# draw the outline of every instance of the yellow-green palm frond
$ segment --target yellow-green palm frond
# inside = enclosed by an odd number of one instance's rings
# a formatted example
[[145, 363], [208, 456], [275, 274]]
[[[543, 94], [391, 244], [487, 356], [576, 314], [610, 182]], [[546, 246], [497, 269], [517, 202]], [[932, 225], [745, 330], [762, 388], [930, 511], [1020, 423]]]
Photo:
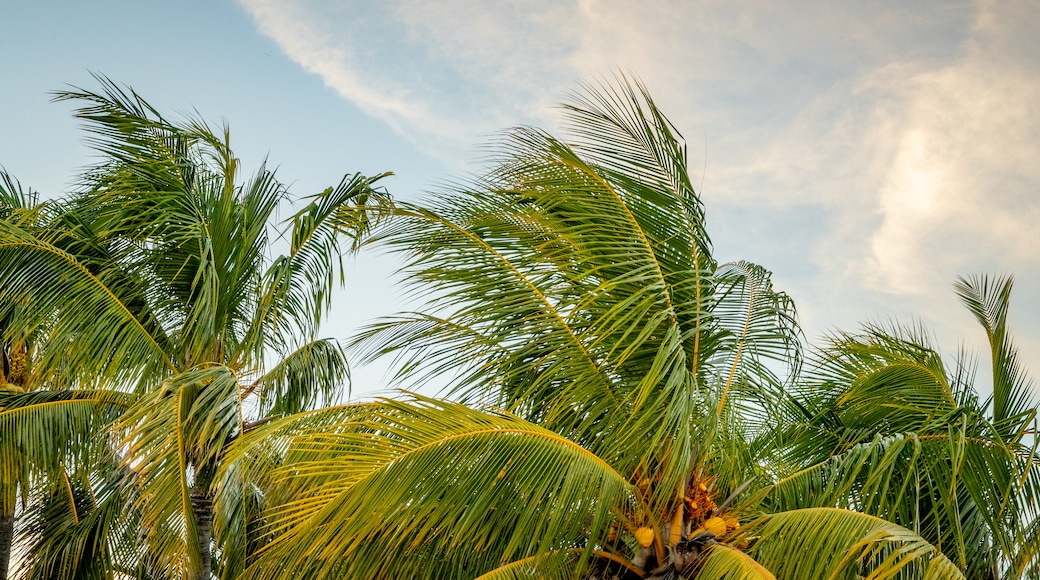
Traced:
[[777, 580], [773, 574], [752, 558], [742, 551], [725, 544], [715, 544], [707, 548], [704, 556], [695, 565], [695, 571], [689, 576], [696, 580]]
[[403, 401], [387, 401], [351, 407], [346, 420], [308, 429], [293, 429], [291, 418], [262, 427], [237, 444], [236, 456], [273, 437], [284, 438], [282, 465], [269, 474], [279, 506], [269, 511], [267, 532], [273, 537], [256, 563], [247, 572], [248, 577], [286, 577], [295, 573], [373, 577], [388, 574], [419, 578], [475, 576], [515, 560], [588, 544], [605, 535], [613, 513], [630, 512], [635, 498], [625, 477], [594, 454], [558, 434], [508, 414], [479, 411], [454, 403], [416, 397]]
[[1026, 435], [1034, 429], [1035, 412], [1024, 372], [1019, 366], [1007, 331], [1006, 318], [1010, 279], [960, 278], [956, 292], [987, 331], [994, 369], [992, 400], [979, 400], [984, 391], [975, 385], [972, 364], [964, 356], [948, 368], [921, 326], [869, 324], [860, 333], [840, 333], [813, 359], [810, 372], [793, 399], [800, 405], [783, 437], [789, 463], [806, 469], [781, 480], [771, 491], [775, 507], [825, 505], [846, 506], [911, 527], [937, 546], [969, 576], [1022, 567], [1020, 554], [1029, 552], [1031, 532], [1037, 523], [1040, 464], [1036, 460], [1037, 441]]
[[[90, 454], [89, 441], [100, 434], [110, 422], [133, 402], [133, 396], [114, 391], [96, 390], [40, 391], [21, 392], [0, 390], [0, 476], [4, 487], [21, 484], [23, 493], [28, 493], [30, 475], [61, 471], [62, 465], [74, 461], [81, 461]], [[8, 513], [13, 513], [13, 506], [4, 506]]]
[[239, 388], [235, 374], [225, 367], [215, 366], [177, 375], [165, 382], [162, 387], [145, 395], [119, 419], [118, 430], [123, 433], [126, 455], [125, 464], [132, 468], [140, 491], [135, 506], [140, 512], [144, 529], [143, 539], [148, 549], [149, 565], [174, 571], [174, 577], [187, 577], [202, 568], [194, 503], [201, 496], [209, 494], [215, 468], [224, 449], [242, 430]]
[[326, 338], [306, 343], [284, 357], [262, 375], [243, 388], [243, 397], [255, 394], [259, 400], [259, 414], [264, 417], [288, 415], [331, 404], [349, 382], [349, 368], [346, 356], [337, 340]]
[[828, 578], [833, 580], [863, 578], [878, 580], [890, 578], [917, 578], [959, 580], [964, 578], [963, 573], [931, 544], [912, 531], [877, 517], [850, 511], [831, 508], [805, 508], [764, 516], [741, 531], [757, 539], [748, 554], [779, 578]]
[[25, 580], [86, 580], [111, 578], [116, 571], [142, 571], [139, 539], [140, 521], [132, 508], [134, 488], [127, 484], [129, 477], [128, 469], [118, 465], [119, 458], [102, 432], [97, 439], [98, 452], [89, 463], [79, 464], [75, 470], [63, 470], [46, 479], [34, 482], [33, 489], [19, 519], [19, 540], [16, 546], [14, 578]]
[[1003, 439], [1012, 440], [1019, 437], [1024, 425], [1036, 417], [1036, 398], [1033, 394], [1033, 383], [1021, 366], [1016, 348], [1011, 339], [1007, 322], [1007, 317], [1013, 281], [1012, 277], [997, 277], [993, 279], [983, 275], [956, 279], [955, 290], [958, 296], [984, 329], [989, 343], [992, 374], [992, 411], [993, 421]]

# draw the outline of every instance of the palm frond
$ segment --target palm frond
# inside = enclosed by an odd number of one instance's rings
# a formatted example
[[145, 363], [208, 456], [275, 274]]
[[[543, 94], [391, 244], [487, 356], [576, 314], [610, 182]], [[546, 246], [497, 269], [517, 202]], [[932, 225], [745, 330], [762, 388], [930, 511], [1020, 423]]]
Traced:
[[[724, 378], [717, 412], [720, 416], [732, 390], [736, 392], [736, 401], [742, 404], [742, 415], [749, 418], [758, 416], [764, 426], [775, 423], [780, 403], [784, 397], [784, 388], [799, 371], [801, 363], [801, 336], [792, 299], [784, 293], [773, 291], [770, 272], [760, 266], [745, 261], [722, 265], [716, 273], [715, 303], [711, 310], [720, 330], [715, 340], [722, 344], [715, 348], [713, 367], [722, 371]], [[787, 375], [780, 378], [772, 368], [780, 368]]]
[[[0, 286], [4, 300], [20, 305], [17, 327], [30, 331], [47, 327], [47, 339], [40, 341], [35, 360], [36, 372], [46, 375], [52, 369], [72, 369], [87, 376], [104, 377], [116, 383], [132, 383], [144, 365], [172, 368], [173, 364], [149, 326], [140, 322], [132, 305], [121, 298], [122, 289], [114, 290], [105, 281], [109, 276], [122, 277], [121, 273], [109, 271], [94, 271], [70, 253], [8, 222], [0, 221]], [[88, 344], [111, 344], [114, 348], [67, 348], [77, 342]]]
[[698, 580], [775, 580], [775, 576], [752, 558], [743, 552], [724, 544], [715, 544], [710, 546], [702, 559], [697, 562], [694, 577]]
[[31, 501], [21, 516], [15, 579], [86, 580], [112, 578], [114, 570], [128, 570], [139, 566], [138, 539], [139, 524], [136, 519], [136, 512], [127, 506], [132, 502], [133, 487], [127, 484], [128, 472], [116, 464], [118, 459], [100, 436], [101, 454], [88, 464], [80, 465], [76, 471], [66, 472], [35, 487]]
[[516, 560], [497, 567], [476, 577], [475, 580], [524, 580], [534, 577], [557, 580], [564, 580], [578, 577], [576, 571], [577, 557], [581, 550], [560, 550]]
[[349, 369], [345, 354], [336, 340], [327, 338], [309, 342], [283, 358], [272, 368], [246, 388], [242, 397], [254, 393], [260, 398], [260, 415], [265, 417], [289, 415], [333, 403], [337, 393], [349, 379]]
[[140, 510], [150, 557], [155, 560], [148, 565], [173, 571], [175, 577], [186, 578], [202, 567], [198, 530], [193, 503], [210, 494], [212, 471], [224, 449], [242, 430], [238, 393], [239, 387], [234, 373], [224, 367], [210, 367], [180, 374], [165, 382], [163, 387], [145, 395], [122, 417], [119, 428], [124, 434], [124, 443], [127, 447], [127, 464], [133, 467], [140, 489], [140, 498], [135, 507]]
[[[316, 429], [288, 431], [284, 464], [270, 478], [285, 490], [282, 506], [269, 512], [272, 541], [248, 573], [252, 577], [283, 577], [291, 568], [311, 573], [370, 577], [391, 572], [419, 579], [482, 573], [513, 560], [576, 546], [606, 532], [613, 510], [623, 510], [634, 499], [625, 477], [591, 453], [555, 433], [504, 413], [483, 413], [458, 404], [417, 397], [410, 401], [389, 401], [354, 407], [349, 420]], [[291, 423], [274, 423], [251, 433], [237, 447], [265, 440]]]
[[305, 340], [313, 338], [325, 312], [330, 307], [332, 292], [337, 282], [343, 284], [343, 241], [348, 238], [355, 250], [360, 244], [360, 240], [388, 209], [389, 197], [383, 189], [373, 186], [376, 182], [392, 174], [384, 173], [371, 177], [356, 174], [345, 176], [335, 188], [331, 187], [309, 199], [307, 204], [291, 217], [290, 253], [275, 260], [264, 274], [264, 291], [250, 334], [267, 334], [286, 337], [300, 334]]
[[1007, 325], [1007, 314], [1013, 281], [1012, 277], [998, 277], [992, 280], [985, 275], [966, 278], [958, 277], [954, 289], [962, 302], [972, 313], [986, 332], [990, 348], [990, 356], [992, 371], [993, 420], [1006, 439], [1011, 440], [1022, 430], [1022, 426], [1036, 416], [1036, 399], [1032, 394], [1034, 385], [1021, 367], [1017, 351], [1011, 340]]
[[15, 214], [21, 211], [31, 210], [39, 205], [39, 193], [29, 188], [24, 186], [0, 165], [0, 219], [9, 220]]
[[[932, 545], [910, 530], [876, 517], [845, 510], [830, 508], [807, 508], [767, 515], [749, 525], [745, 533], [759, 537], [748, 554], [779, 578], [832, 578], [836, 579], [864, 577], [876, 580], [905, 576], [940, 579], [963, 579], [964, 575]], [[813, 554], [813, 558], [806, 558], [805, 554]]]
[[87, 441], [108, 424], [134, 400], [128, 395], [114, 391], [96, 390], [45, 391], [24, 392], [0, 390], [0, 457], [0, 474], [5, 485], [14, 485], [19, 481], [27, 491], [31, 475], [62, 470], [61, 464], [73, 460], [79, 454], [89, 452]]

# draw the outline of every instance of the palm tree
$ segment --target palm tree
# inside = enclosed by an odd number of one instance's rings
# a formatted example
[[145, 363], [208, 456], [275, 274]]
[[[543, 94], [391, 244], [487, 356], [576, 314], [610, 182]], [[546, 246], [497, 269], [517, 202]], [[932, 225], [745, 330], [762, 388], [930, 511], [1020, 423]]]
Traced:
[[[12, 342], [4, 341], [2, 352], [0, 398], [0, 426], [4, 427], [2, 443], [0, 447], [0, 523], [0, 580], [7, 580], [14, 530], [14, 519], [19, 487], [27, 484], [25, 461], [13, 444], [16, 440], [11, 431], [11, 421], [6, 419], [10, 412], [5, 400], [13, 392], [24, 392], [28, 376], [29, 357], [32, 342], [25, 337], [19, 337]], [[0, 170], [0, 219], [7, 221], [14, 220], [35, 221], [32, 210], [38, 203], [38, 195], [30, 189], [24, 188], [5, 171]], [[4, 322], [11, 317], [12, 305], [4, 304]], [[8, 324], [3, 324], [3, 333], [6, 339]]]
[[914, 571], [931, 578], [961, 578], [955, 566], [918, 534], [875, 516], [826, 507], [764, 514], [754, 501], [773, 479], [777, 445], [774, 426], [785, 415], [784, 390], [799, 363], [799, 334], [791, 299], [772, 289], [769, 271], [745, 262], [718, 264], [705, 230], [703, 205], [689, 182], [684, 142], [638, 82], [583, 90], [564, 107], [569, 142], [535, 128], [514, 128], [495, 147], [492, 166], [484, 176], [420, 203], [370, 209], [386, 216], [369, 239], [407, 257], [406, 282], [427, 304], [424, 310], [378, 323], [363, 334], [358, 345], [366, 356], [397, 355], [403, 379], [421, 387], [435, 375], [448, 376], [450, 400], [413, 395], [321, 410], [272, 422], [234, 443], [229, 458], [254, 476], [271, 509], [264, 512], [263, 547], [246, 578], [738, 578], [891, 577]]
[[[71, 200], [65, 227], [41, 232], [11, 224], [0, 237], [0, 301], [21, 304], [20, 328], [47, 327], [48, 341], [33, 354], [41, 375], [72, 367], [102, 383], [119, 385], [135, 399], [114, 427], [121, 465], [132, 468], [134, 507], [140, 518], [141, 561], [116, 563], [141, 575], [186, 578], [234, 577], [245, 564], [254, 509], [249, 508], [250, 486], [225, 459], [225, 447], [245, 432], [270, 419], [332, 401], [348, 376], [340, 344], [317, 334], [341, 271], [344, 238], [351, 239], [367, 227], [365, 214], [350, 208], [382, 195], [371, 185], [381, 177], [350, 176], [310, 199], [283, 227], [274, 222], [275, 212], [290, 199], [287, 189], [263, 166], [244, 181], [229, 144], [229, 131], [215, 132], [199, 119], [170, 122], [132, 91], [99, 76], [100, 92], [75, 89], [58, 93], [56, 99], [81, 103], [76, 113], [90, 133], [89, 142], [103, 160], [83, 176], [80, 193]], [[228, 511], [214, 515], [213, 499], [219, 492]], [[289, 253], [270, 259], [284, 237]]]
[[843, 505], [913, 528], [949, 555], [970, 579], [1040, 578], [1036, 563], [1040, 474], [1037, 450], [1036, 404], [1032, 384], [1020, 365], [1006, 324], [1012, 278], [979, 276], [958, 279], [954, 289], [987, 334], [992, 374], [988, 393], [975, 385], [974, 365], [964, 353], [953, 366], [946, 366], [922, 328], [875, 324], [866, 326], [861, 333], [837, 333], [815, 359], [809, 378], [797, 396], [800, 412], [788, 442], [791, 462], [803, 469], [777, 482], [771, 498], [776, 509], [797, 505]]
[[[0, 580], [6, 580], [8, 572], [13, 538], [14, 519], [19, 483], [25, 482], [23, 462], [14, 457], [15, 453], [10, 442], [15, 441], [6, 428], [3, 432], [3, 445], [0, 449], [0, 486]], [[2, 375], [0, 397], [16, 389], [23, 391], [27, 373], [29, 344], [23, 339], [11, 344], [4, 344], [2, 355]], [[0, 170], [0, 217], [5, 221], [13, 219], [24, 219], [23, 215], [32, 207], [36, 205], [38, 196], [30, 190], [23, 187], [5, 171]], [[0, 403], [0, 418], [5, 414], [6, 405]], [[3, 427], [9, 427], [8, 422], [2, 422]], [[10, 311], [9, 305], [5, 310]]]
[[[22, 516], [37, 506], [29, 500], [39, 488], [63, 489], [70, 484], [69, 472], [88, 470], [96, 444], [105, 424], [126, 405], [126, 397], [117, 392], [95, 388], [74, 370], [66, 367], [57, 372], [46, 372], [35, 362], [39, 347], [51, 339], [47, 323], [27, 327], [20, 322], [26, 314], [25, 303], [5, 299], [0, 305], [0, 337], [3, 347], [0, 351], [0, 580], [5, 580], [9, 573], [15, 533], [15, 520], [20, 496]], [[37, 193], [25, 187], [4, 171], [0, 169], [0, 230], [9, 231], [21, 230], [39, 232], [53, 228], [63, 217], [58, 204], [40, 202]], [[20, 557], [16, 558], [24, 569], [31, 559], [31, 548], [39, 543], [22, 539]], [[63, 550], [75, 561], [89, 560], [94, 554], [83, 554], [66, 545]], [[12, 272], [10, 276], [26, 276], [27, 272]], [[0, 284], [7, 284], [11, 277], [3, 277]]]

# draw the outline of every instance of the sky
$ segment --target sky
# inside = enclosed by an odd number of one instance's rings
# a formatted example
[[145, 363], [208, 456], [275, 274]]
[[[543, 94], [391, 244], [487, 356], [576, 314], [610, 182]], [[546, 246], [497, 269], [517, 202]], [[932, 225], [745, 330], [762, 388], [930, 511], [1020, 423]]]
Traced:
[[[71, 85], [95, 89], [92, 71], [131, 86], [162, 111], [199, 115], [231, 126], [232, 145], [248, 168], [267, 158], [297, 196], [315, 194], [347, 173], [395, 172], [384, 184], [398, 198], [413, 199], [478, 169], [481, 147], [500, 129], [526, 123], [558, 131], [557, 104], [581, 84], [626, 72], [639, 77], [688, 141], [690, 171], [706, 205], [709, 229], [719, 260], [749, 259], [773, 271], [775, 285], [793, 296], [810, 341], [836, 329], [854, 330], [863, 321], [918, 321], [933, 331], [943, 352], [954, 354], [962, 344], [981, 353], [984, 336], [951, 291], [955, 276], [982, 273], [1015, 275], [1010, 327], [1034, 378], [1040, 369], [1040, 101], [1040, 5], [1030, 1], [880, 2], [524, 0], [490, 2], [478, 0], [267, 0], [151, 2], [100, 0], [89, 2], [0, 0], [0, 164], [25, 184], [53, 197], [69, 190], [78, 171], [93, 161], [66, 103], [49, 103], [50, 92]], [[358, 256], [325, 328], [328, 335], [344, 339], [378, 316], [407, 307], [393, 281], [397, 263], [385, 255]], [[354, 369], [353, 397], [391, 389], [383, 365]]]

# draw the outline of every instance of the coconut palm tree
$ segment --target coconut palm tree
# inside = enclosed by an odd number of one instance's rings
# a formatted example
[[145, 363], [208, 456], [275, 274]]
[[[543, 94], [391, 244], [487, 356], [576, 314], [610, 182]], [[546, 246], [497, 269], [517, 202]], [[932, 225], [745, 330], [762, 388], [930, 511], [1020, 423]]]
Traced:
[[[0, 418], [0, 579], [7, 579], [15, 534], [15, 518], [20, 496], [22, 516], [37, 506], [29, 501], [40, 488], [63, 489], [69, 485], [69, 472], [86, 470], [92, 462], [93, 448], [97, 443], [106, 423], [127, 404], [127, 396], [117, 392], [98, 388], [70, 368], [61, 368], [59, 372], [46, 372], [35, 363], [39, 347], [51, 339], [48, 324], [27, 327], [19, 322], [26, 312], [24, 303], [5, 299], [0, 305]], [[63, 217], [58, 204], [41, 202], [36, 192], [24, 187], [5, 171], [0, 170], [0, 231], [24, 230], [38, 232], [54, 228]], [[17, 560], [25, 567], [29, 559], [29, 548], [37, 543], [20, 540], [22, 551]], [[83, 555], [81, 551], [69, 557], [80, 562], [91, 559], [94, 554]], [[27, 272], [11, 272], [8, 276], [25, 276]], [[11, 277], [0, 278], [0, 285], [7, 284]], [[65, 545], [65, 553], [77, 552]]]
[[799, 505], [842, 505], [913, 528], [949, 555], [969, 578], [990, 579], [1040, 578], [1036, 562], [1040, 465], [1037, 458], [1036, 404], [1032, 383], [1022, 369], [1008, 330], [1007, 317], [1012, 278], [979, 276], [956, 280], [956, 293], [986, 332], [992, 375], [987, 389], [976, 386], [974, 366], [964, 352], [953, 366], [946, 365], [921, 327], [873, 324], [856, 333], [837, 333], [815, 358], [811, 371], [797, 396], [799, 413], [788, 441], [791, 462], [803, 468], [777, 482], [770, 500], [776, 509]]
[[920, 534], [861, 512], [820, 507], [768, 514], [753, 501], [773, 480], [777, 443], [774, 426], [785, 414], [784, 391], [799, 362], [799, 334], [791, 299], [772, 288], [769, 271], [746, 262], [720, 264], [714, 259], [700, 199], [691, 185], [683, 140], [639, 83], [624, 83], [587, 88], [564, 106], [569, 141], [531, 127], [511, 130], [494, 148], [492, 167], [485, 175], [416, 204], [396, 203], [384, 212], [369, 241], [406, 256], [405, 280], [415, 294], [428, 300], [423, 310], [377, 323], [361, 336], [358, 346], [366, 356], [397, 356], [401, 379], [421, 388], [439, 375], [449, 382], [446, 400], [415, 394], [317, 411], [272, 422], [232, 444], [232, 463], [252, 474], [272, 508], [264, 512], [263, 547], [246, 578], [774, 578], [887, 578], [911, 573], [930, 578], [960, 578], [958, 569]]
[[[245, 564], [254, 511], [249, 506], [251, 484], [225, 462], [225, 449], [236, 438], [265, 421], [333, 400], [347, 378], [347, 365], [338, 341], [319, 337], [318, 328], [341, 273], [344, 244], [366, 228], [365, 213], [347, 209], [381, 195], [372, 185], [378, 178], [353, 175], [311, 198], [282, 226], [273, 218], [290, 198], [287, 190], [265, 166], [244, 179], [229, 144], [229, 131], [215, 132], [201, 120], [169, 121], [134, 92], [99, 76], [100, 91], [73, 89], [56, 94], [56, 100], [72, 100], [102, 161], [84, 175], [79, 192], [69, 203], [66, 227], [41, 232], [11, 224], [0, 237], [0, 301], [21, 305], [20, 328], [47, 327], [49, 342], [37, 345], [34, 362], [44, 376], [68, 367], [134, 394], [133, 402], [115, 425], [120, 464], [132, 470], [133, 506], [140, 518], [140, 562], [118, 562], [144, 576], [209, 579], [215, 573], [230, 579]], [[214, 515], [213, 500], [219, 488], [228, 511]], [[287, 254], [270, 258], [282, 243]]]
[[[24, 462], [15, 457], [16, 451], [11, 444], [15, 439], [6, 428], [0, 449], [0, 500], [0, 580], [7, 580], [13, 536], [15, 512], [19, 483], [26, 483]], [[38, 202], [38, 196], [32, 191], [23, 187], [5, 171], [0, 170], [0, 219], [33, 221], [25, 216]], [[3, 363], [0, 369], [3, 373], [0, 397], [17, 389], [23, 391], [27, 373], [29, 345], [22, 339], [9, 344], [5, 342], [2, 354]], [[0, 403], [0, 417], [6, 416], [6, 406]], [[4, 421], [1, 425], [10, 429], [9, 422]], [[11, 311], [11, 306], [5, 305], [6, 314]]]

